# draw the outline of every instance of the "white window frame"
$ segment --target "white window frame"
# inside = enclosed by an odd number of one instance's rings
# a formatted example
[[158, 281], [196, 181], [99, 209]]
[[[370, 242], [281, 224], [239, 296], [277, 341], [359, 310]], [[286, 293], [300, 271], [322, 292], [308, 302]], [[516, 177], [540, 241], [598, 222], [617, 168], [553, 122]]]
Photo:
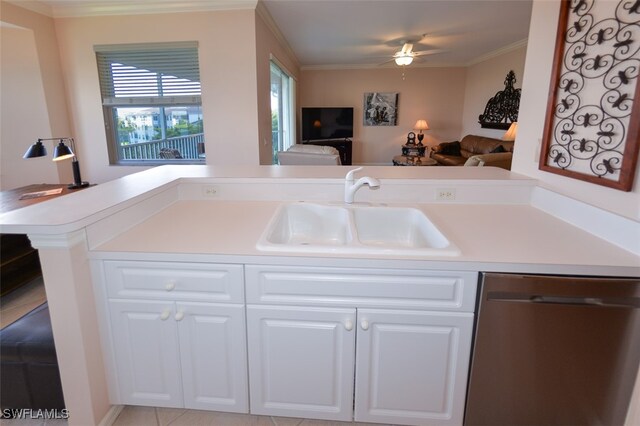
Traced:
[[[187, 135], [183, 137], [167, 138], [166, 108], [179, 107], [201, 107], [200, 81], [197, 42], [178, 42], [108, 45], [98, 45], [94, 47], [97, 59], [110, 164], [123, 165], [190, 164], [201, 164], [205, 162], [204, 153], [204, 134]], [[157, 108], [161, 138], [155, 139], [153, 144], [133, 143], [126, 146], [127, 151], [144, 150], [147, 154], [136, 154], [139, 158], [127, 159], [124, 153], [125, 147], [119, 142], [117, 108], [137, 108]], [[181, 148], [181, 155], [187, 158], [177, 159], [159, 158], [157, 152], [161, 147], [170, 148]], [[119, 68], [118, 63], [124, 64]]]

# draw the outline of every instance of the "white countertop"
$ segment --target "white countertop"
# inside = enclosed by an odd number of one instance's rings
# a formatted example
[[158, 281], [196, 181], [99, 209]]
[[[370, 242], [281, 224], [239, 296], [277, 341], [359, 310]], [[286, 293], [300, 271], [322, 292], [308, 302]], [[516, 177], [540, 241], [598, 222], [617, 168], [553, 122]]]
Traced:
[[[460, 268], [460, 264], [465, 263], [464, 269], [476, 269], [500, 271], [549, 271], [552, 266], [570, 267], [567, 271], [601, 271], [616, 275], [632, 273], [640, 274], [640, 258], [605, 241], [534, 208], [524, 205], [416, 204], [446, 236], [460, 248], [461, 255], [456, 257], [442, 256], [413, 256], [322, 254], [304, 254], [288, 252], [268, 253], [256, 249], [256, 244], [281, 201], [206, 201], [184, 200], [175, 203], [125, 232], [96, 248], [103, 258], [117, 258], [123, 253], [177, 255], [184, 261], [191, 255], [224, 255], [237, 262], [264, 262], [271, 258], [303, 258], [316, 257], [335, 260], [330, 264], [338, 266], [364, 264], [358, 261], [370, 260], [369, 264], [380, 264], [380, 260], [391, 261], [403, 260], [408, 262], [402, 265], [430, 262], [437, 268]], [[246, 257], [260, 256], [260, 261]]]
[[[564, 273], [596, 275], [640, 275], [640, 257], [622, 248], [625, 244], [614, 244], [593, 227], [588, 232], [570, 224], [568, 218], [579, 212], [582, 216], [593, 216], [598, 223], [598, 230], [609, 229], [633, 241], [640, 235], [640, 225], [599, 210], [595, 215], [591, 206], [573, 206], [568, 198], [560, 211], [547, 212], [553, 208], [540, 208], [540, 191], [533, 197], [536, 182], [529, 178], [495, 168], [431, 167], [366, 167], [358, 176], [372, 176], [382, 180], [380, 191], [359, 190], [356, 200], [416, 206], [462, 251], [457, 257], [413, 256], [278, 253], [257, 251], [256, 244], [278, 206], [284, 201], [340, 201], [346, 167], [262, 166], [258, 167], [164, 166], [128, 176], [63, 197], [0, 215], [0, 232], [51, 236], [87, 230], [92, 256], [98, 258], [129, 258], [159, 260], [284, 263], [292, 261], [333, 266], [375, 266], [480, 270], [511, 272]], [[435, 193], [442, 188], [454, 188], [458, 198], [453, 202], [436, 202]], [[547, 205], [559, 205], [557, 198], [548, 197]], [[215, 196], [203, 195], [206, 189], [215, 189]], [[602, 215], [612, 222], [601, 224]]]
[[[79, 229], [118, 210], [126, 208], [165, 189], [182, 181], [210, 181], [259, 182], [276, 179], [281, 182], [304, 182], [308, 184], [318, 182], [332, 182], [341, 184], [347, 171], [356, 167], [330, 166], [315, 167], [311, 166], [215, 166], [186, 165], [182, 166], [160, 166], [138, 173], [133, 174], [71, 194], [0, 215], [0, 233], [38, 233], [51, 234], [69, 232]], [[413, 184], [417, 179], [426, 180], [437, 180], [445, 185], [455, 182], [499, 182], [503, 185], [516, 185], [526, 182], [533, 182], [530, 178], [512, 173], [502, 169], [485, 167], [466, 168], [456, 167], [409, 167], [367, 166], [358, 176], [370, 175], [382, 179], [392, 179], [398, 183]]]

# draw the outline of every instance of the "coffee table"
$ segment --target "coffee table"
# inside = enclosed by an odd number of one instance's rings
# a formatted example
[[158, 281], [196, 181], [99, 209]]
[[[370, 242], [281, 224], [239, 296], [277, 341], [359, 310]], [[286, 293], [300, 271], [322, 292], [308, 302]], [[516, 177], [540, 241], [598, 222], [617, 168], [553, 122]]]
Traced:
[[437, 161], [433, 159], [427, 157], [409, 156], [402, 155], [398, 155], [393, 157], [393, 166], [433, 166], [437, 165]]

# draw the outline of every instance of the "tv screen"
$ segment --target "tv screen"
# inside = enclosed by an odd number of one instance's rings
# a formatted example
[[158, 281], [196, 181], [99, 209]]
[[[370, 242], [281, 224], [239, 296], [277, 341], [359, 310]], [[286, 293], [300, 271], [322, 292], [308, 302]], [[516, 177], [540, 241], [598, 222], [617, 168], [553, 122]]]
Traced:
[[302, 140], [305, 141], [331, 139], [353, 138], [353, 107], [302, 107]]

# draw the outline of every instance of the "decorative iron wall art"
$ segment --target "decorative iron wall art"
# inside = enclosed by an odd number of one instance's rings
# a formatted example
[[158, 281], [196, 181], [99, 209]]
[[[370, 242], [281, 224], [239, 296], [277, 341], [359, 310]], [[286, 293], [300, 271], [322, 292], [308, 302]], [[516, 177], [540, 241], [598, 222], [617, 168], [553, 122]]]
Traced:
[[640, 125], [640, 86], [638, 82], [640, 71], [640, 0], [562, 0], [553, 70], [539, 168], [546, 171], [626, 191], [631, 190], [638, 157]]
[[397, 126], [398, 93], [385, 93], [373, 92], [364, 94], [364, 126]]
[[515, 89], [514, 86], [516, 79], [515, 73], [511, 69], [504, 80], [505, 89], [499, 92], [488, 101], [483, 114], [479, 115], [479, 122], [482, 128], [501, 129], [505, 130], [509, 128], [512, 122], [517, 122], [521, 91], [521, 89]]

